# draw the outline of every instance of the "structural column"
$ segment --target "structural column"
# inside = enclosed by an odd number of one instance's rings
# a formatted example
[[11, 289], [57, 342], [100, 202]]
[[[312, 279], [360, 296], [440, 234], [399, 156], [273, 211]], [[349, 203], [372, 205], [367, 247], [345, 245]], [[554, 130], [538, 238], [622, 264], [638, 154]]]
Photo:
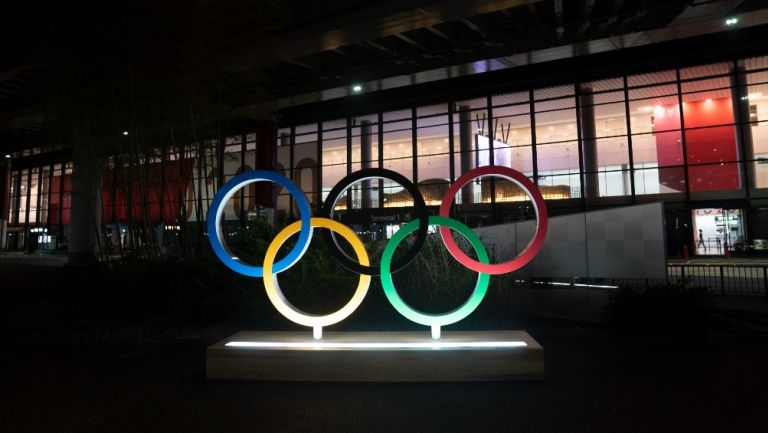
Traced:
[[[371, 168], [372, 152], [371, 124], [369, 120], [364, 120], [361, 122], [360, 133], [361, 157], [361, 168], [366, 169]], [[361, 199], [361, 208], [368, 209], [372, 207], [372, 180], [364, 180], [361, 186], [362, 190]]]
[[743, 164], [739, 164], [740, 182], [742, 189], [745, 185], [751, 192], [755, 187], [755, 162], [750, 161], [754, 158], [754, 146], [750, 121], [750, 108], [749, 93], [746, 81], [745, 69], [742, 67], [737, 67], [732, 69], [731, 80], [731, 96], [735, 121], [736, 125], [735, 130], [737, 141], [742, 147], [737, 146], [737, 153], [744, 153], [737, 160], [744, 161]]
[[81, 145], [76, 145], [74, 150], [72, 182], [70, 230], [68, 245], [68, 264], [74, 266], [84, 266], [94, 263], [98, 246], [97, 242], [101, 228], [102, 207], [101, 192], [101, 163]]
[[[471, 114], [470, 107], [464, 106], [458, 106], [459, 118], [459, 135], [460, 167], [461, 171], [457, 176], [467, 172], [474, 168], [474, 152], [475, 136], [472, 129]], [[462, 204], [470, 204], [474, 202], [474, 182], [472, 182], [461, 190]]]
[[290, 133], [286, 132], [282, 132], [280, 135], [280, 147], [289, 146], [290, 144]]
[[579, 120], [581, 128], [582, 166], [584, 181], [584, 196], [588, 199], [593, 199], [599, 197], [599, 184], [596, 133], [596, 127], [594, 107], [594, 99], [591, 88], [586, 87], [582, 87], [579, 96]]
[[7, 232], [10, 204], [11, 170], [11, 159], [0, 155], [0, 183], [0, 250], [4, 250], [7, 249]]
[[[261, 120], [256, 123], [256, 154], [255, 169], [260, 170], [275, 171], [277, 160], [277, 128], [276, 123], [272, 120]], [[276, 190], [275, 185], [270, 182], [257, 182], [255, 189], [255, 205], [266, 208], [274, 208], [276, 205]]]

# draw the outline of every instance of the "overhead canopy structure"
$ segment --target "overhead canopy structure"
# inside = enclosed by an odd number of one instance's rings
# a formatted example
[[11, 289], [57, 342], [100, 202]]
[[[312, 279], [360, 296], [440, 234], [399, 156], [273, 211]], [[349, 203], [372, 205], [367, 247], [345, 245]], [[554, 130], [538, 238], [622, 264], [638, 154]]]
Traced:
[[27, 1], [3, 6], [0, 33], [5, 44], [0, 61], [0, 151], [13, 152], [28, 148], [65, 142], [79, 113], [69, 113], [73, 101], [101, 107], [113, 106], [114, 128], [129, 128], [132, 114], [126, 104], [130, 101], [135, 110], [142, 110], [142, 101], [152, 105], [156, 99], [193, 100], [197, 104], [217, 104], [217, 120], [263, 116], [279, 108], [342, 97], [354, 93], [354, 84], [366, 93], [585, 55], [614, 51], [730, 30], [724, 22], [725, 17], [740, 17], [740, 32], [765, 23], [768, 18], [760, 1], [600, 0], [471, 0], [381, 1], [346, 0], [327, 2], [317, 0], [283, 1], [231, 0], [223, 3], [206, 0], [155, 2], [140, 0], [116, 6], [104, 3], [86, 5], [55, 2], [43, 5]]

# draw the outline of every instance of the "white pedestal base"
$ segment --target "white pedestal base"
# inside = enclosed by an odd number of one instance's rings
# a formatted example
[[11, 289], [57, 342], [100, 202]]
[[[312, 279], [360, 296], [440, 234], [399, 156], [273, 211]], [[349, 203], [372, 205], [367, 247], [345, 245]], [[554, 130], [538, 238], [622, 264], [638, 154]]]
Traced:
[[206, 354], [206, 376], [210, 379], [278, 381], [404, 382], [543, 380], [544, 376], [544, 352], [542, 347], [524, 331], [449, 332], [443, 332], [440, 340], [433, 340], [429, 332], [323, 332], [323, 340], [314, 340], [310, 332], [240, 332], [209, 347]]

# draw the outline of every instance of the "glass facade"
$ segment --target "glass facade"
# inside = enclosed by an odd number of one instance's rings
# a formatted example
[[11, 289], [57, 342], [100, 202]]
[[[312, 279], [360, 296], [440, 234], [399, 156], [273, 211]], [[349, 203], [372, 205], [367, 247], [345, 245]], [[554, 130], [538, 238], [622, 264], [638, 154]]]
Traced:
[[[275, 169], [294, 180], [308, 197], [314, 209], [319, 209], [333, 186], [347, 174], [363, 168], [381, 167], [398, 172], [416, 183], [429, 206], [437, 206], [450, 183], [466, 171], [479, 166], [494, 164], [515, 168], [537, 184], [545, 199], [567, 209], [660, 200], [693, 203], [697, 200], [768, 198], [768, 56], [694, 66], [609, 77], [537, 88], [513, 88], [480, 96], [393, 109], [368, 112], [298, 124], [283, 123], [277, 131]], [[261, 167], [256, 134], [241, 134], [223, 139], [202, 141], [171, 152], [168, 157], [146, 162], [150, 165], [182, 164], [184, 209], [174, 220], [204, 221], [206, 208], [221, 183], [241, 172]], [[14, 167], [11, 179], [9, 226], [65, 228], [69, 223], [71, 161], [42, 166]], [[468, 212], [478, 211], [492, 222], [504, 221], [508, 206], [529, 200], [514, 184], [498, 179], [484, 179], [469, 183], [454, 200]], [[394, 211], [412, 206], [412, 198], [401, 186], [387, 180], [356, 183], [337, 203], [337, 210], [374, 209]], [[259, 208], [256, 186], [237, 193], [225, 214], [227, 220], [244, 220]], [[276, 217], [296, 218], [295, 206], [286, 191], [276, 187]], [[120, 194], [121, 184], [116, 184], [112, 205], [125, 208], [132, 194]], [[116, 158], [109, 163], [117, 181], [122, 160]], [[746, 203], [744, 214], [748, 222], [751, 214]], [[13, 154], [14, 159], [25, 159], [25, 154]], [[107, 219], [111, 222], [122, 220], [119, 215]], [[156, 201], [163, 200], [164, 194], [155, 194]]]

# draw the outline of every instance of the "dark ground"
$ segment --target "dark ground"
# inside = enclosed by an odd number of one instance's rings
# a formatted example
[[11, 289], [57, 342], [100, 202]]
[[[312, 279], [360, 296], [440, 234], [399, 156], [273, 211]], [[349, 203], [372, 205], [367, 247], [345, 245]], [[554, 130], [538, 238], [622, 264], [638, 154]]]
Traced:
[[[602, 328], [583, 327], [576, 323], [537, 320], [524, 327], [545, 346], [547, 376], [545, 381], [510, 383], [378, 384], [211, 382], [204, 379], [204, 347], [235, 330], [231, 325], [216, 324], [166, 331], [164, 338], [146, 338], [147, 329], [122, 326], [120, 331], [105, 330], [106, 335], [119, 337], [120, 344], [105, 344], [112, 337], [74, 340], [62, 332], [29, 331], [13, 321], [3, 334], [29, 334], [29, 338], [11, 338], [1, 351], [4, 377], [0, 386], [0, 432], [134, 432], [323, 431], [378, 432], [408, 431], [471, 432], [494, 431], [531, 432], [763, 432], [768, 419], [768, 338], [757, 332], [728, 333], [716, 330], [697, 336], [629, 334]], [[16, 283], [8, 269], [3, 269], [2, 314], [35, 310], [30, 297], [6, 291]], [[36, 273], [28, 273], [16, 278], [35, 282]]]

